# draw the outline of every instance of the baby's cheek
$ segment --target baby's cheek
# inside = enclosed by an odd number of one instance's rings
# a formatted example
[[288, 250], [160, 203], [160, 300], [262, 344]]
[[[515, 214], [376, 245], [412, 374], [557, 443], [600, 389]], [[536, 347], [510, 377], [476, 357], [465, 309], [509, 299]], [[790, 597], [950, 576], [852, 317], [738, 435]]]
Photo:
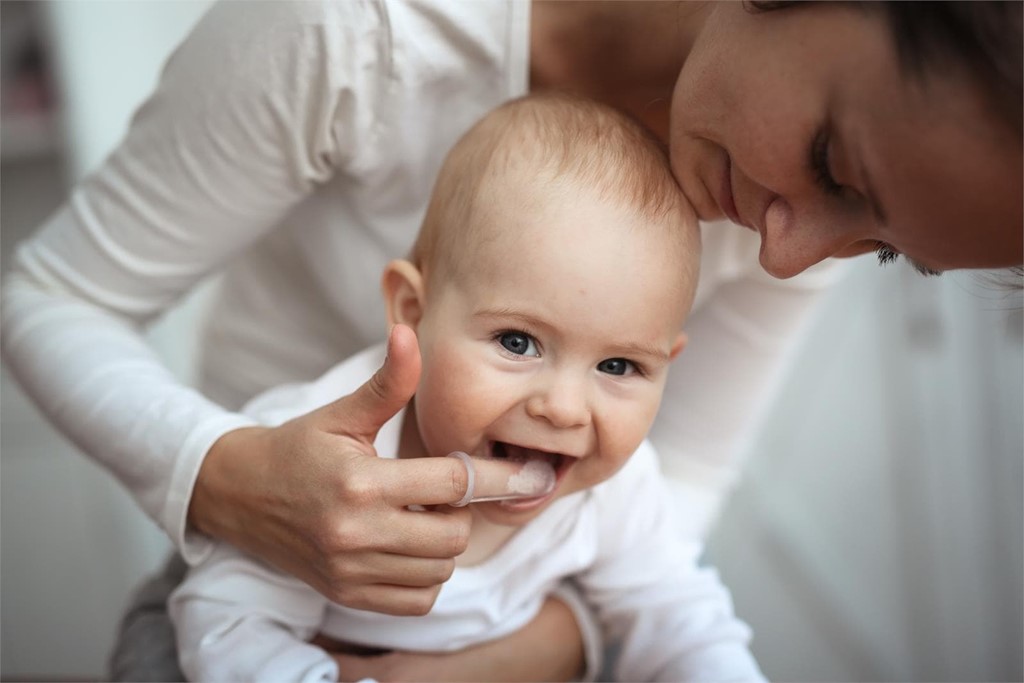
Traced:
[[446, 416], [444, 422], [450, 425], [461, 422], [464, 417], [463, 413], [471, 406], [468, 386], [453, 377], [440, 373], [436, 376], [428, 378], [427, 382], [421, 383], [421, 390], [417, 393], [419, 410], [436, 418], [442, 416]]
[[424, 414], [429, 414], [445, 425], [448, 430], [458, 430], [461, 426], [472, 425], [477, 421], [485, 418], [480, 414], [483, 406], [487, 406], [494, 402], [493, 388], [481, 381], [472, 367], [448, 358], [440, 357], [428, 367], [424, 369], [418, 392], [418, 409]]
[[656, 411], [620, 415], [617, 419], [613, 419], [601, 435], [602, 451], [607, 454], [608, 460], [618, 460], [620, 466], [637, 450], [650, 431]]

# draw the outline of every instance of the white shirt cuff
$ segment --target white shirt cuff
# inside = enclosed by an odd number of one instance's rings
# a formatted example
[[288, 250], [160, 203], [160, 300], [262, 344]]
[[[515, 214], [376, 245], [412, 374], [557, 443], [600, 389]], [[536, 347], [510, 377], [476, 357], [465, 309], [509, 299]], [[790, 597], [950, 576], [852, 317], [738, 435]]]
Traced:
[[189, 527], [187, 523], [189, 505], [196, 480], [203, 461], [213, 444], [223, 435], [236, 429], [256, 425], [252, 419], [239, 414], [226, 413], [199, 425], [186, 439], [176, 460], [163, 510], [159, 521], [188, 564], [194, 565], [203, 560], [211, 552], [213, 540]]

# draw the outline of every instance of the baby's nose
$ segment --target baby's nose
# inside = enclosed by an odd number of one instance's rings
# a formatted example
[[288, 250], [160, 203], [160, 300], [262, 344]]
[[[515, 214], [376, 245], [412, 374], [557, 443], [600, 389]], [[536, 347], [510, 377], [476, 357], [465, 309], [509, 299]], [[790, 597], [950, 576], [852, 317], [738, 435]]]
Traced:
[[591, 415], [585, 390], [581, 383], [557, 374], [536, 391], [529, 399], [526, 405], [527, 413], [532, 417], [545, 420], [555, 427], [562, 429], [587, 426], [591, 423]]

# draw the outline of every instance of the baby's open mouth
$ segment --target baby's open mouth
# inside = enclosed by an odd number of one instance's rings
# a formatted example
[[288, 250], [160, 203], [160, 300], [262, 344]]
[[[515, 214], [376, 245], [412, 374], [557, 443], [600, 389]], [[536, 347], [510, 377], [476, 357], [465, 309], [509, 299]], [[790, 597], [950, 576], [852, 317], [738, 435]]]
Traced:
[[526, 494], [522, 496], [506, 496], [498, 503], [508, 510], [523, 511], [533, 509], [543, 504], [554, 492], [560, 480], [575, 459], [561, 454], [498, 441], [490, 442], [490, 456], [496, 460], [503, 460], [522, 465], [519, 473], [509, 477], [508, 483], [509, 491]]
[[495, 440], [491, 445], [491, 454], [493, 458], [507, 459], [513, 462], [521, 462], [542, 461], [548, 464], [558, 473], [567, 458], [561, 454], [523, 447]]

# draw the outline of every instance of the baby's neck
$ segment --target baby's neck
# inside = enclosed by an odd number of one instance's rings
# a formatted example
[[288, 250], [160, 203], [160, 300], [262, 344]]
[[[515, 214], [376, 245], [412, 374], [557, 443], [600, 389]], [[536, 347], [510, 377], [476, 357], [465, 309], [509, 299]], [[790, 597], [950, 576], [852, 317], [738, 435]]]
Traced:
[[471, 505], [471, 513], [474, 517], [468, 545], [466, 551], [456, 558], [456, 567], [469, 567], [483, 563], [492, 556], [518, 531], [518, 527], [494, 524], [473, 510]]

